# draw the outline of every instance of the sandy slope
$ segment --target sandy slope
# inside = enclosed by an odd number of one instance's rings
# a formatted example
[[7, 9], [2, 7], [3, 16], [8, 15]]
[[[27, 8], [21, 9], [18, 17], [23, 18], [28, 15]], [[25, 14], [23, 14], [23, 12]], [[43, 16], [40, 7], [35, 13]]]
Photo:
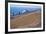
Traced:
[[40, 13], [31, 13], [24, 15], [15, 17], [14, 19], [11, 19], [10, 25], [11, 23], [11, 28], [22, 28], [33, 27], [40, 27], [40, 23], [42, 23], [40, 21], [41, 17], [40, 19], [41, 15]]

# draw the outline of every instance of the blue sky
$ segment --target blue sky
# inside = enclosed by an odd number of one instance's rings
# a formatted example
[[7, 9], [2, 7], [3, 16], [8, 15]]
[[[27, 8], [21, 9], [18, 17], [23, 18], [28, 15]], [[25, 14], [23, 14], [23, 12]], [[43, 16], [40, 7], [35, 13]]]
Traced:
[[14, 12], [15, 14], [20, 12], [23, 13], [21, 12], [26, 12], [26, 10], [31, 11], [37, 10], [38, 9], [42, 7], [38, 6], [31, 6], [25, 5], [27, 6], [22, 5], [24, 6], [20, 5], [11, 5], [10, 8], [10, 12]]

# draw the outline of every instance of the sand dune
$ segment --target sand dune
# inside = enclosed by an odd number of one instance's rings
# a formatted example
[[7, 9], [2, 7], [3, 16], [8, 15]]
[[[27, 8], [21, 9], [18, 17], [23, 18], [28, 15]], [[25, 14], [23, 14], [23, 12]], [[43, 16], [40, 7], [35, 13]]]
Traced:
[[29, 13], [24, 15], [18, 16], [17, 16], [13, 19], [11, 19], [10, 24], [11, 28], [28, 28], [39, 27], [41, 26], [41, 20], [40, 22], [41, 18], [41, 14], [36, 12], [37, 13]]

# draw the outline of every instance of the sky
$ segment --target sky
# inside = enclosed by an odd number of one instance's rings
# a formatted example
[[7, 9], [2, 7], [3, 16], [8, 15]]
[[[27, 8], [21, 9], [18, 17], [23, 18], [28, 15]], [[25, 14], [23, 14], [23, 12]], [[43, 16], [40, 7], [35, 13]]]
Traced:
[[10, 5], [10, 10], [11, 14], [13, 11], [15, 14], [21, 12], [19, 13], [23, 13], [27, 11], [26, 10], [33, 12], [32, 11], [42, 8], [40, 6], [36, 6], [32, 5], [34, 6], [24, 5]]

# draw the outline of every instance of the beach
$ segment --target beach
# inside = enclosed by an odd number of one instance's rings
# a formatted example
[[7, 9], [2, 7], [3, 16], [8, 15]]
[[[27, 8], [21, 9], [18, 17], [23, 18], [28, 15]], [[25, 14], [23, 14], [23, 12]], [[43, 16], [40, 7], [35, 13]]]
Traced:
[[13, 17], [15, 18], [10, 20], [10, 25], [11, 29], [20, 28], [36, 28], [41, 27], [41, 13], [39, 12], [33, 12], [31, 13], [26, 14], [24, 15], [14, 17], [16, 16]]

